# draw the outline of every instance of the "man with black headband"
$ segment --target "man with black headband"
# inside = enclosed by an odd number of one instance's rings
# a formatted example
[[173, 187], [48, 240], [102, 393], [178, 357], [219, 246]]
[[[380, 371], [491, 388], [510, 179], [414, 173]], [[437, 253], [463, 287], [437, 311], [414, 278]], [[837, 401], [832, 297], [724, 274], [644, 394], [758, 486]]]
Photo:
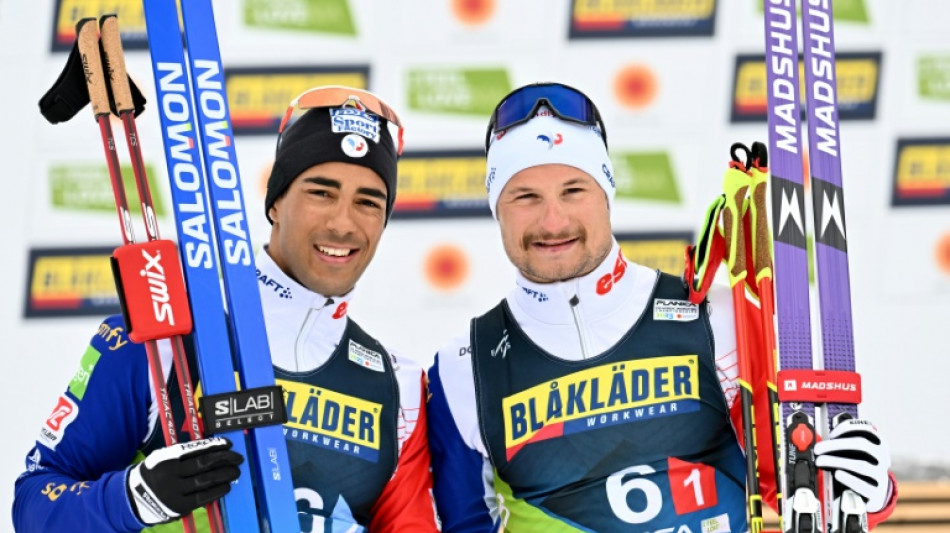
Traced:
[[[436, 501], [444, 532], [602, 532], [739, 533], [747, 530], [744, 458], [734, 430], [737, 389], [735, 334], [730, 290], [715, 288], [702, 305], [690, 305], [683, 280], [627, 261], [611, 232], [610, 213], [616, 188], [603, 123], [593, 103], [579, 91], [558, 83], [523, 86], [504, 98], [493, 115], [487, 137], [487, 193], [507, 255], [518, 270], [515, 289], [498, 306], [473, 320], [459, 337], [439, 351], [429, 374], [429, 430]], [[874, 523], [893, 511], [896, 497], [888, 472], [889, 452], [874, 428], [863, 421], [849, 421], [816, 448], [819, 466], [833, 471], [867, 502]], [[684, 306], [681, 314], [656, 312], [657, 302], [675, 300]]]
[[[347, 316], [353, 288], [372, 258], [394, 205], [400, 137], [391, 135], [388, 121], [355, 98], [345, 102], [332, 99], [340, 91], [377, 99], [361, 90], [335, 87], [308, 91], [309, 109], [281, 132], [265, 201], [265, 212], [272, 225], [269, 243], [256, 257], [261, 298], [275, 376], [286, 393], [288, 417], [285, 429], [301, 532], [437, 532], [431, 493], [431, 479], [424, 404], [424, 373], [412, 360], [397, 358]], [[75, 378], [61, 398], [71, 410], [52, 436], [45, 430], [27, 457], [27, 471], [17, 480], [14, 520], [18, 531], [137, 531], [178, 518], [227, 493], [241, 460], [226, 439], [215, 438], [163, 448], [161, 430], [156, 425], [143, 346], [129, 342], [120, 315], [105, 320], [83, 359], [81, 388]], [[180, 399], [173, 371], [167, 377], [171, 400]], [[51, 492], [45, 489], [61, 485], [80, 489]], [[164, 363], [170, 360], [169, 348], [160, 346]]]

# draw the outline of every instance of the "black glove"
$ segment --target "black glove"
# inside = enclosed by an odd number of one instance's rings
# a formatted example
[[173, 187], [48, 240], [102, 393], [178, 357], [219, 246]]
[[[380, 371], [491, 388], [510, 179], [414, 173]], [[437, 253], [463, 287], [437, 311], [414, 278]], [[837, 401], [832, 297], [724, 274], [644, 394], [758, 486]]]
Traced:
[[239, 466], [243, 461], [243, 457], [230, 449], [232, 445], [228, 439], [221, 437], [213, 437], [191, 442], [177, 444], [156, 450], [149, 454], [145, 460], [130, 469], [127, 480], [127, 489], [130, 501], [139, 519], [147, 525], [152, 525], [172, 521], [225, 495], [230, 489], [230, 484], [240, 476]]

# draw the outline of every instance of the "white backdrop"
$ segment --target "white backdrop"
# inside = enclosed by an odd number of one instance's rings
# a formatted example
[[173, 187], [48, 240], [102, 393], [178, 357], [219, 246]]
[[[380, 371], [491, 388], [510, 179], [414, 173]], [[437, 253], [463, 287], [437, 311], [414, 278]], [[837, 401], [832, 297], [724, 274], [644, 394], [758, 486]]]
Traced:
[[[730, 124], [735, 55], [763, 53], [761, 16], [754, 0], [719, 1], [713, 37], [568, 40], [569, 1], [563, 0], [483, 0], [491, 17], [481, 24], [462, 23], [452, 8], [465, 2], [380, 2], [349, 0], [357, 36], [244, 27], [246, 0], [215, 2], [224, 67], [369, 64], [370, 87], [396, 106], [407, 125], [407, 150], [479, 149], [487, 115], [448, 114], [410, 109], [409, 70], [444, 68], [502, 69], [511, 87], [539, 80], [558, 80], [584, 89], [604, 114], [613, 152], [658, 152], [668, 154], [680, 201], [619, 200], [613, 218], [617, 231], [696, 231], [709, 201], [718, 193], [728, 147], [733, 141], [767, 140], [764, 123]], [[895, 459], [947, 463], [950, 357], [950, 272], [937, 266], [938, 242], [950, 233], [950, 206], [891, 208], [896, 139], [906, 137], [950, 137], [950, 86], [940, 98], [922, 98], [918, 89], [920, 55], [950, 56], [950, 4], [936, 0], [856, 0], [867, 9], [868, 22], [837, 24], [837, 46], [840, 51], [883, 52], [875, 121], [843, 121], [841, 131], [852, 278], [855, 343], [866, 391], [861, 413], [875, 421], [891, 445]], [[10, 509], [15, 478], [40, 426], [73, 374], [99, 318], [23, 319], [28, 250], [35, 247], [110, 246], [118, 243], [114, 213], [53, 209], [50, 200], [50, 169], [61, 165], [102, 164], [102, 148], [90, 113], [85, 110], [68, 124], [50, 126], [38, 114], [36, 102], [60, 71], [66, 54], [50, 52], [53, 3], [0, 0], [0, 107], [0, 166], [4, 186], [0, 195], [0, 232], [6, 255], [0, 266], [5, 292], [0, 309], [5, 371], [0, 373], [3, 438], [0, 456], [0, 509]], [[350, 311], [364, 326], [390, 346], [428, 366], [437, 347], [504, 295], [514, 278], [491, 218], [396, 220], [391, 222]], [[265, 241], [268, 228], [261, 211], [262, 185], [273, 149], [273, 137], [236, 137], [255, 244]], [[454, 244], [466, 259], [469, 268], [456, 288], [442, 291], [426, 280], [424, 259], [437, 245]], [[643, 108], [624, 107], [614, 90], [615, 73], [632, 64], [652, 72], [658, 92]], [[146, 157], [161, 184], [166, 178], [156, 111], [150, 108], [138, 122]], [[147, 51], [128, 52], [128, 68], [151, 102], [154, 91]], [[7, 512], [0, 511], [0, 530], [12, 529]], [[171, 218], [161, 220], [166, 235], [173, 231]]]

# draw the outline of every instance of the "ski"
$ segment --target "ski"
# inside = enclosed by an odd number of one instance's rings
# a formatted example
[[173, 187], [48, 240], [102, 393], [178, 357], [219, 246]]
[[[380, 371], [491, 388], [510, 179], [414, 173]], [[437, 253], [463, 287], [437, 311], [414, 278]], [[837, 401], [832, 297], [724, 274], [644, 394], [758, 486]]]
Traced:
[[[145, 0], [146, 25], [160, 111], [168, 172], [189, 292], [193, 303], [198, 364], [204, 391], [202, 410], [206, 429], [214, 430], [213, 409], [206, 409], [221, 397], [226, 411], [234, 396], [234, 360], [238, 363], [243, 396], [262, 394], [270, 408], [254, 414], [270, 426], [249, 427], [250, 451], [240, 450], [250, 462], [252, 476], [243, 475], [224, 499], [224, 517], [230, 532], [263, 530], [279, 533], [299, 531], [287, 450], [279, 421], [285, 416], [282, 393], [274, 385], [274, 376], [258, 290], [256, 272], [234, 148], [213, 14], [209, 0], [185, 0], [181, 3], [188, 57], [186, 61], [175, 0]], [[218, 271], [219, 266], [223, 275], [228, 316], [223, 312]], [[237, 355], [232, 361], [226, 319], [229, 323]], [[244, 444], [239, 432], [231, 431], [232, 442]]]
[[[813, 364], [808, 261], [805, 221], [805, 187], [802, 162], [803, 154], [800, 130], [799, 66], [796, 1], [777, 2], [765, 0], [764, 5], [766, 63], [768, 94], [768, 141], [772, 218], [776, 323], [780, 370], [813, 370]], [[815, 423], [817, 412], [815, 403], [781, 398], [781, 423], [784, 437], [776, 442], [776, 452], [781, 456], [781, 472], [776, 472], [776, 483], [783, 487], [784, 505], [780, 512], [785, 531], [792, 533], [823, 533], [822, 507], [819, 498], [814, 448], [816, 442]]]
[[[853, 390], [854, 394], [839, 401], [827, 401], [820, 406], [824, 436], [840, 422], [858, 416], [857, 405], [860, 401], [860, 382], [855, 370], [855, 362], [846, 229], [837, 102], [836, 70], [832, 2], [828, 0], [822, 2], [802, 2], [806, 97], [816, 266], [822, 348], [822, 369], [828, 380], [845, 386], [838, 390]], [[826, 474], [824, 502], [832, 533], [858, 533], [867, 531], [867, 512], [863, 500], [851, 491], [843, 489]]]
[[787, 500], [783, 515], [789, 532], [798, 533], [816, 531], [859, 533], [868, 531], [866, 507], [858, 495], [845, 490], [825, 475], [822, 484], [813, 460], [817, 426], [825, 436], [834, 425], [857, 414], [856, 404], [860, 403], [860, 377], [855, 373], [853, 339], [838, 125], [832, 9], [830, 0], [802, 2], [805, 88], [810, 162], [810, 172], [822, 357], [816, 361], [812, 352], [804, 200], [804, 175], [800, 132], [799, 71], [795, 2], [765, 2], [769, 137], [772, 165], [772, 201], [775, 265], [775, 288], [779, 352], [778, 392], [784, 418], [783, 463]]

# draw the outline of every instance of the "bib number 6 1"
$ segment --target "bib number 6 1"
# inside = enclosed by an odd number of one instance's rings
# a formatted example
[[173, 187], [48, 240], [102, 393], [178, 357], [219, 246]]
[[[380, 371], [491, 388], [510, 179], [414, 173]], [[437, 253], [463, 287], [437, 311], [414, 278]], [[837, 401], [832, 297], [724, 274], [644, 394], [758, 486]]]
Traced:
[[[664, 497], [659, 486], [648, 477], [656, 471], [651, 467], [644, 464], [623, 469], [612, 474], [606, 479], [606, 490], [609, 504], [614, 514], [622, 521], [633, 524], [643, 524], [656, 518], [662, 510]], [[670, 458], [670, 469], [667, 473], [670, 481], [670, 492], [677, 514], [684, 514], [717, 505], [714, 468], [698, 463], [691, 463]], [[637, 490], [646, 504], [639, 510], [632, 509], [628, 502], [628, 495]]]

